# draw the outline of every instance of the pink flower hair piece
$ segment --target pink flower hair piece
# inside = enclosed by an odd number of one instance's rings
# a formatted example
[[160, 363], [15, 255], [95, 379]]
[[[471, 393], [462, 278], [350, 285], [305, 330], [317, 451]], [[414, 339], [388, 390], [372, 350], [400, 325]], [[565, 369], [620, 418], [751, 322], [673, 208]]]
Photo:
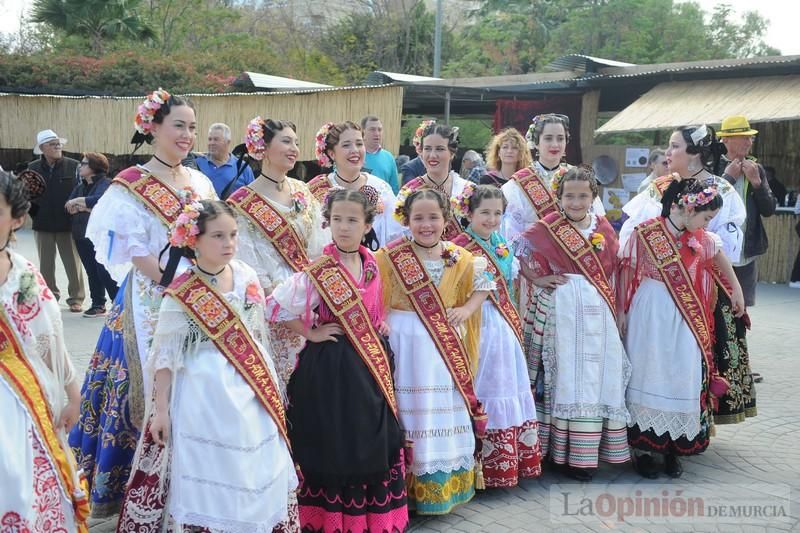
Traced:
[[148, 94], [143, 103], [138, 106], [134, 122], [135, 129], [141, 134], [146, 135], [151, 134], [154, 124], [155, 113], [169, 100], [170, 94], [165, 90], [160, 88]]

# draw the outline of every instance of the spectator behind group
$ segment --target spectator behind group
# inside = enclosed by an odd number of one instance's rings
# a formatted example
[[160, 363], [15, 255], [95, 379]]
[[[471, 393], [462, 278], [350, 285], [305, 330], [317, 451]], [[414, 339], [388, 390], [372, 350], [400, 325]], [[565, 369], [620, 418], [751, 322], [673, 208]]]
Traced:
[[516, 128], [510, 127], [503, 130], [493, 137], [486, 149], [487, 166], [488, 171], [479, 183], [494, 185], [501, 188], [517, 171], [532, 166], [532, 159], [526, 139], [522, 136]]
[[663, 150], [659, 149], [655, 149], [650, 152], [648, 159], [647, 168], [649, 174], [640, 184], [638, 190], [639, 193], [643, 192], [654, 179], [668, 174], [668, 163]]
[[398, 176], [403, 165], [410, 161], [410, 157], [409, 156], [404, 154], [400, 154], [395, 158], [395, 162], [398, 174]]
[[412, 142], [416, 150], [417, 156], [401, 166], [402, 181], [402, 185], [406, 184], [410, 181], [427, 173], [423, 162], [420, 156], [422, 152], [421, 139], [422, 133], [427, 126], [431, 124], [435, 124], [436, 120], [423, 120], [416, 130]]
[[382, 138], [383, 126], [379, 116], [368, 115], [361, 119], [361, 126], [364, 136], [364, 140], [366, 152], [363, 171], [376, 176], [380, 178], [391, 186], [393, 193], [397, 194], [399, 190], [398, 175], [397, 168], [394, 157], [390, 152], [382, 148]]
[[106, 315], [106, 292], [112, 303], [117, 294], [118, 286], [103, 265], [96, 261], [94, 245], [85, 235], [91, 211], [111, 183], [108, 176], [109, 162], [103, 154], [91, 152], [83, 154], [78, 173], [80, 178], [64, 207], [72, 217], [72, 235], [81, 261], [88, 277], [91, 306], [82, 316], [89, 318], [102, 317]]
[[231, 130], [228, 125], [221, 123], [215, 123], [209, 126], [207, 144], [207, 154], [199, 154], [194, 157], [198, 169], [210, 179], [219, 198], [224, 200], [237, 189], [254, 181], [254, 175], [252, 170], [249, 166], [245, 166], [244, 171], [237, 178], [237, 158], [231, 154]]
[[479, 184], [482, 176], [486, 173], [486, 168], [483, 159], [479, 153], [473, 150], [467, 150], [462, 157], [462, 160], [459, 174], [466, 179], [476, 184]]
[[777, 179], [775, 168], [771, 166], [765, 166], [764, 168], [769, 186], [777, 202], [778, 206], [783, 207], [787, 207], [787, 190], [783, 183]]
[[64, 207], [76, 183], [78, 161], [64, 156], [62, 150], [68, 139], [60, 138], [51, 128], [38, 132], [33, 153], [41, 157], [30, 163], [27, 168], [41, 175], [45, 180], [46, 188], [43, 194], [33, 203], [30, 212], [33, 223], [34, 236], [40, 261], [40, 271], [47, 285], [58, 301], [61, 294], [56, 282], [55, 271], [56, 250], [60, 256], [68, 278], [68, 294], [67, 303], [71, 312], [81, 312], [84, 295], [83, 273], [76, 248], [71, 233], [71, 219]]

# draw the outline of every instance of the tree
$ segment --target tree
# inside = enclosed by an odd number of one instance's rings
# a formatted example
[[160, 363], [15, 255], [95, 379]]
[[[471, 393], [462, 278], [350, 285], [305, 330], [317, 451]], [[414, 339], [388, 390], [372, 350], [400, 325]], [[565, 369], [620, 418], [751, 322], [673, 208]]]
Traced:
[[137, 12], [141, 0], [36, 0], [33, 7], [32, 20], [38, 23], [43, 23], [70, 36], [79, 36], [89, 39], [91, 53], [98, 58], [104, 51], [106, 42], [119, 38], [125, 38], [139, 40], [152, 39], [155, 35], [152, 29], [141, 18]]

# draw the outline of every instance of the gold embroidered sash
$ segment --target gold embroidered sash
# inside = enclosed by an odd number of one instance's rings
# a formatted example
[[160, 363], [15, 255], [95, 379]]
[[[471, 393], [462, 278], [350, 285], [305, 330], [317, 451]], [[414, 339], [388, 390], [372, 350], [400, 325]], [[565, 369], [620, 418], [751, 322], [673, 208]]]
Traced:
[[310, 262], [307, 256], [304, 244], [290, 222], [283, 217], [277, 209], [273, 208], [267, 199], [248, 187], [242, 187], [236, 191], [227, 199], [227, 203], [240, 213], [260, 230], [292, 269], [296, 272], [302, 271]]
[[88, 483], [82, 474], [76, 481], [75, 473], [78, 469], [73, 457], [67, 455], [73, 452], [64, 450], [56, 433], [55, 421], [44, 390], [35, 371], [28, 360], [4, 309], [0, 305], [0, 376], [8, 385], [14, 394], [26, 409], [36, 429], [36, 433], [49, 458], [64, 490], [71, 499], [79, 532], [88, 532], [87, 520], [90, 510], [88, 495]]
[[512, 178], [521, 188], [530, 202], [539, 219], [543, 218], [550, 213], [558, 211], [557, 199], [543, 179], [535, 169], [528, 168], [517, 171]]
[[163, 224], [169, 227], [181, 212], [182, 206], [181, 200], [177, 193], [169, 186], [152, 174], [146, 173], [137, 168], [128, 168], [119, 173], [112, 182], [123, 186], [161, 220]]
[[184, 310], [196, 323], [243, 378], [252, 389], [256, 397], [274, 421], [286, 443], [290, 447], [287, 430], [285, 413], [280, 392], [256, 343], [238, 315], [225, 299], [210, 285], [193, 271], [189, 270], [176, 279], [165, 291], [165, 295], [173, 296], [181, 305]]
[[541, 220], [556, 243], [579, 268], [588, 281], [597, 289], [607, 304], [613, 316], [617, 318], [616, 299], [614, 289], [592, 244], [575, 228], [569, 222], [563, 215], [556, 218], [548, 217]]
[[305, 270], [327, 306], [333, 313], [344, 330], [348, 339], [369, 370], [383, 394], [396, 418], [398, 413], [391, 368], [388, 355], [378, 334], [370, 319], [368, 312], [360, 296], [358, 289], [347, 274], [331, 256], [323, 256], [305, 269]]
[[313, 196], [322, 204], [326, 196], [332, 187], [327, 174], [320, 174], [309, 181], [307, 185]]
[[386, 246], [387, 256], [397, 279], [401, 282], [403, 289], [438, 350], [469, 410], [478, 437], [484, 436], [488, 419], [475, 393], [473, 379], [470, 369], [470, 360], [462, 339], [447, 319], [446, 309], [440, 294], [419, 258], [413, 250], [411, 241], [404, 239], [398, 239]]

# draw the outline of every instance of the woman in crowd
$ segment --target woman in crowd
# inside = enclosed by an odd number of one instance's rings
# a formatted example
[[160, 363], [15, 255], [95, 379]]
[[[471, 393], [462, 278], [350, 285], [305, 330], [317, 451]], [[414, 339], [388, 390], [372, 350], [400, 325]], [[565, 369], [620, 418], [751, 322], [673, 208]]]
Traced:
[[[270, 295], [274, 288], [291, 277], [293, 273], [300, 272], [322, 253], [322, 249], [329, 237], [329, 230], [323, 230], [320, 205], [304, 182], [286, 176], [295, 165], [299, 152], [295, 124], [285, 121], [258, 117], [251, 120], [247, 128], [245, 145], [237, 147], [236, 151], [262, 164], [255, 182], [236, 190], [227, 201], [234, 209], [239, 227], [239, 259], [255, 269], [266, 295]], [[304, 344], [304, 338], [280, 323], [270, 323], [270, 352], [274, 358], [283, 391], [296, 364], [297, 356]]]
[[[189, 101], [160, 89], [149, 94], [136, 113], [134, 142], [138, 144], [146, 142], [154, 145], [154, 155], [143, 165], [136, 165], [120, 172], [92, 210], [85, 235], [96, 247], [96, 256], [120, 287], [86, 374], [82, 390], [81, 419], [70, 435], [70, 443], [91, 484], [92, 512], [93, 517], [111, 516], [119, 510], [144, 415], [145, 396], [152, 390], [152, 377], [142, 371], [149, 349], [163, 292], [160, 282], [167, 261], [168, 231], [188, 197], [215, 198], [213, 185], [204, 175], [181, 164], [193, 145], [196, 127], [195, 111]], [[187, 259], [176, 266], [181, 271], [190, 265]]]
[[650, 152], [648, 159], [647, 168], [648, 174], [640, 184], [638, 188], [639, 193], [643, 192], [653, 180], [668, 173], [668, 164], [664, 150], [655, 149]]
[[532, 160], [526, 140], [515, 128], [511, 127], [503, 130], [493, 137], [486, 149], [487, 165], [488, 171], [480, 180], [480, 184], [489, 184], [501, 187], [507, 183], [517, 171], [532, 166]]
[[106, 316], [106, 292], [111, 302], [115, 299], [118, 289], [117, 284], [103, 265], [98, 262], [95, 257], [95, 248], [93, 244], [86, 236], [86, 229], [92, 209], [109, 186], [111, 181], [107, 176], [109, 165], [107, 158], [101, 153], [88, 152], [83, 155], [79, 168], [80, 181], [73, 190], [64, 208], [72, 215], [72, 231], [78, 253], [88, 277], [92, 306], [82, 315], [89, 318], [102, 317]]

